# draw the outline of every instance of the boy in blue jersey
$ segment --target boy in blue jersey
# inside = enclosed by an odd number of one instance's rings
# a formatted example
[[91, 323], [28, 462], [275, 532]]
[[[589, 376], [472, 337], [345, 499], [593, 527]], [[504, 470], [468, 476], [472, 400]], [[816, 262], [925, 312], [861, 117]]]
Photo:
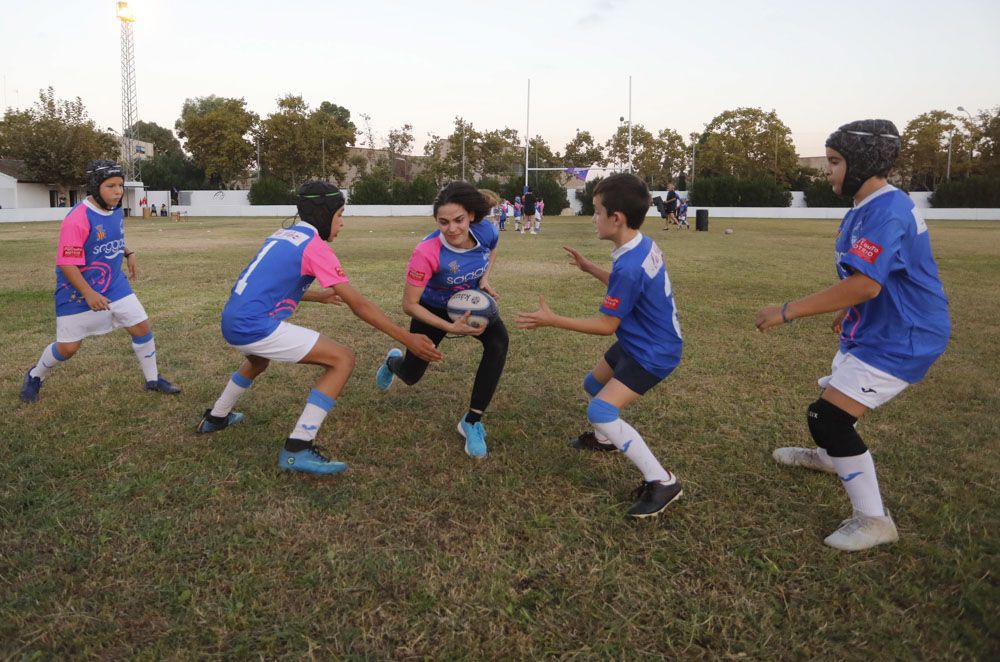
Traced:
[[117, 328], [126, 328], [132, 339], [132, 348], [139, 362], [147, 390], [176, 395], [181, 390], [159, 375], [154, 340], [146, 312], [131, 288], [123, 270], [123, 259], [133, 280], [137, 273], [135, 253], [126, 247], [124, 235], [124, 216], [120, 204], [124, 191], [123, 171], [115, 162], [97, 159], [87, 166], [87, 198], [71, 210], [62, 223], [57, 251], [55, 300], [56, 316], [56, 341], [45, 348], [36, 365], [27, 371], [19, 397], [26, 402], [37, 402], [42, 384], [52, 369], [76, 354], [86, 337], [105, 334]]
[[564, 317], [553, 312], [541, 296], [539, 311], [519, 314], [517, 324], [519, 330], [548, 326], [597, 335], [617, 335], [617, 341], [584, 379], [583, 387], [591, 398], [587, 414], [595, 429], [571, 441], [570, 446], [579, 450], [610, 451], [619, 450], [637, 466], [644, 478], [627, 513], [636, 518], [654, 517], [682, 494], [681, 485], [674, 475], [662, 467], [638, 432], [620, 417], [620, 411], [667, 377], [681, 361], [682, 339], [671, 285], [661, 250], [654, 242], [639, 231], [651, 202], [648, 189], [643, 181], [630, 174], [614, 174], [600, 182], [594, 192], [594, 222], [599, 238], [614, 243], [612, 271], [604, 270], [570, 247], [565, 247], [575, 266], [606, 284], [607, 290], [598, 317], [581, 319]]
[[[353, 370], [355, 361], [353, 351], [315, 331], [286, 322], [302, 300], [323, 303], [346, 303], [354, 314], [372, 326], [402, 343], [411, 351], [429, 362], [443, 358], [428, 337], [404, 331], [352, 286], [338, 259], [327, 242], [336, 237], [343, 225], [344, 197], [340, 190], [326, 182], [312, 181], [301, 186], [297, 207], [300, 220], [289, 228], [281, 228], [268, 237], [255, 257], [238, 277], [223, 311], [221, 327], [224, 339], [246, 358], [230, 379], [213, 408], [206, 411], [196, 430], [203, 433], [216, 432], [245, 420], [242, 413], [232, 411], [237, 400], [272, 361], [318, 365], [325, 368], [308, 397], [303, 411], [279, 454], [278, 467], [283, 470], [325, 475], [339, 473], [347, 468], [346, 464], [326, 458], [314, 443], [319, 428], [336, 402]], [[309, 291], [314, 280], [327, 289]]]
[[756, 326], [761, 332], [805, 316], [834, 312], [833, 330], [840, 334], [840, 348], [833, 360], [831, 375], [819, 379], [820, 398], [808, 406], [807, 423], [817, 448], [777, 448], [773, 454], [778, 463], [837, 474], [851, 499], [853, 513], [824, 543], [844, 551], [855, 551], [898, 540], [897, 530], [882, 501], [872, 457], [854, 426], [868, 410], [886, 403], [912, 384], [921, 380], [935, 360], [944, 352], [950, 337], [950, 320], [945, 296], [931, 248], [927, 225], [908, 196], [885, 181], [901, 147], [897, 128], [888, 120], [862, 120], [843, 125], [826, 140], [830, 184], [837, 194], [853, 196], [854, 206], [842, 220], [836, 242], [836, 268], [840, 283], [818, 293], [777, 306], [766, 307], [757, 313]]

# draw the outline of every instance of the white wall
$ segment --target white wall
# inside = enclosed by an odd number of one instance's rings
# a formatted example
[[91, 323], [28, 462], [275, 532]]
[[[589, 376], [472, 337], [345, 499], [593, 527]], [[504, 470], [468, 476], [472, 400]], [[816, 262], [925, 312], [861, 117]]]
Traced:
[[[297, 211], [295, 205], [246, 205], [242, 206], [232, 205], [193, 205], [175, 205], [171, 208], [171, 212], [177, 212], [191, 216], [256, 217], [287, 217], [295, 215]], [[394, 217], [431, 216], [433, 211], [433, 205], [348, 205], [344, 215], [348, 217]]]
[[249, 206], [249, 191], [243, 190], [232, 191], [230, 190], [195, 190], [190, 192], [191, 197], [190, 206], [195, 208], [206, 207], [231, 206]]
[[51, 202], [49, 193], [50, 187], [46, 184], [18, 182], [17, 187], [17, 204], [18, 208], [45, 208], [50, 207]]
[[16, 179], [10, 176], [0, 173], [0, 208], [7, 209], [11, 209], [17, 206], [16, 183]]

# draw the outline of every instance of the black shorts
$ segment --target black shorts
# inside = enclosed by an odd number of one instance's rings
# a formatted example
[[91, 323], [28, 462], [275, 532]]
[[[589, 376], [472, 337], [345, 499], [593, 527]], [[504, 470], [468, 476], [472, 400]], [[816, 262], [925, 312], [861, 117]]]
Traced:
[[663, 379], [651, 373], [623, 350], [620, 342], [616, 342], [604, 355], [604, 359], [612, 368], [614, 378], [633, 391], [642, 395], [659, 383]]

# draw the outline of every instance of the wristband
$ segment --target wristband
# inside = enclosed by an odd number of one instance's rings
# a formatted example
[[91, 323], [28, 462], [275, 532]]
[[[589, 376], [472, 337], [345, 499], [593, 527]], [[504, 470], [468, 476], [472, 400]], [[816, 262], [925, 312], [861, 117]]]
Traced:
[[782, 304], [780, 308], [780, 313], [784, 324], [792, 323], [794, 320], [789, 319], [786, 314], [789, 303], [787, 302]]

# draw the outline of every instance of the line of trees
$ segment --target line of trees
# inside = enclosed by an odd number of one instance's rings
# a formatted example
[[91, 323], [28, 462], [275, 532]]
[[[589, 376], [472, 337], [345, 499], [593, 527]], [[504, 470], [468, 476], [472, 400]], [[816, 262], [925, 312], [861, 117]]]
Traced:
[[[462, 178], [506, 183], [524, 181], [524, 138], [515, 128], [479, 129], [463, 117], [455, 117], [450, 135], [428, 134], [418, 174], [414, 172], [412, 150], [415, 140], [410, 123], [390, 130], [385, 138], [376, 136], [369, 116], [362, 113], [360, 128], [346, 108], [327, 100], [312, 109], [301, 96], [288, 94], [276, 100], [276, 109], [263, 118], [248, 108], [245, 99], [211, 96], [186, 99], [172, 130], [150, 122], [138, 122], [125, 133], [154, 145], [155, 157], [141, 162], [142, 179], [156, 189], [226, 187], [245, 179], [255, 169], [257, 180], [270, 177], [269, 190], [284, 186], [290, 191], [307, 178], [342, 179], [350, 171], [360, 198], [419, 201], [446, 181]], [[682, 190], [703, 181], [702, 196], [731, 196], [723, 183], [706, 181], [725, 177], [727, 182], [765, 181], [779, 188], [809, 190], [816, 201], [824, 197], [822, 172], [800, 167], [789, 129], [773, 110], [745, 107], [723, 111], [686, 140], [673, 129], [651, 130], [641, 124], [631, 125], [631, 169], [656, 190], [674, 182]], [[935, 190], [949, 182], [973, 178], [986, 183], [965, 186], [964, 191], [992, 190], [990, 182], [1000, 179], [1000, 109], [996, 108], [960, 115], [936, 109], [915, 117], [903, 129], [901, 154], [896, 169], [896, 181], [909, 190]], [[120, 140], [111, 130], [100, 130], [88, 116], [81, 100], [61, 101], [49, 87], [28, 110], [7, 109], [0, 123], [0, 158], [22, 159], [29, 178], [65, 187], [79, 183], [85, 162], [94, 158], [115, 158]], [[530, 167], [599, 166], [625, 169], [629, 163], [629, 128], [624, 123], [603, 143], [581, 128], [560, 151], [539, 135], [530, 136], [528, 154]], [[538, 188], [545, 175], [534, 170], [528, 180]]]

